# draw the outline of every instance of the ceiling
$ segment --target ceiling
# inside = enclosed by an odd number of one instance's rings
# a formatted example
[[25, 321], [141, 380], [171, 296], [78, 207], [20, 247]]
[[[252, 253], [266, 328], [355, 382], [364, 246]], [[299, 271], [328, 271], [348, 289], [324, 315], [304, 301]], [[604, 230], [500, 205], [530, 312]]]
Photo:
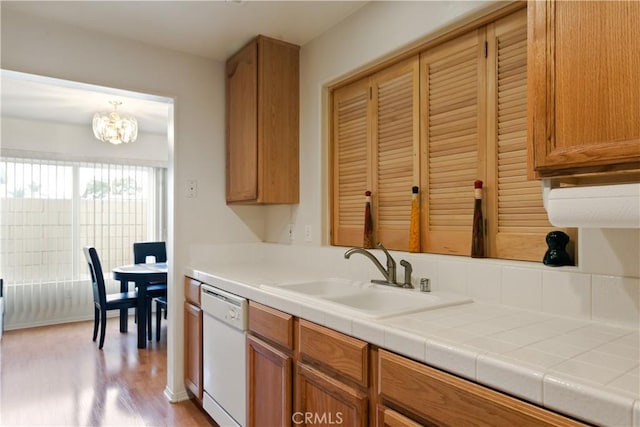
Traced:
[[[3, 1], [1, 3], [2, 12], [14, 11], [155, 46], [213, 59], [223, 61], [258, 34], [262, 34], [297, 44], [303, 45], [332, 27], [364, 5], [367, 1], [252, 1], [238, 0], [216, 1]], [[123, 101], [120, 111], [137, 116], [141, 132], [166, 133], [170, 100], [151, 97], [87, 85], [8, 72], [2, 72], [1, 103], [3, 116], [82, 124], [90, 122], [94, 112], [111, 110], [110, 99]]]

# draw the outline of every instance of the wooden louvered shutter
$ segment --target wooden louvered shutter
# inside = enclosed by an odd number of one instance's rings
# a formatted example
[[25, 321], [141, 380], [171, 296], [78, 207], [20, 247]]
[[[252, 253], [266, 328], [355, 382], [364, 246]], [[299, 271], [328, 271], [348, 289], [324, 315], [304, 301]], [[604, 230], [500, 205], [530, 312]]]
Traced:
[[485, 94], [486, 68], [484, 64], [484, 31], [477, 30], [423, 53], [421, 57], [421, 95], [422, 171], [422, 243], [427, 252], [464, 255], [469, 255], [471, 246], [471, 229], [473, 213], [473, 181], [485, 178], [484, 155], [486, 132]]
[[371, 189], [370, 174], [370, 140], [368, 116], [369, 96], [369, 80], [366, 78], [336, 90], [333, 94], [333, 151], [332, 155], [333, 161], [333, 227], [332, 244], [340, 246], [362, 246], [363, 242], [365, 197], [364, 192]]
[[419, 184], [419, 60], [416, 56], [374, 76], [372, 80], [372, 98], [373, 110], [372, 121], [373, 173], [374, 219], [376, 239], [390, 249], [407, 250], [411, 208], [411, 186]]
[[488, 128], [488, 188], [493, 191], [488, 191], [488, 229], [490, 234], [489, 255], [496, 258], [541, 261], [546, 249], [545, 236], [552, 228], [543, 205], [540, 181], [527, 181], [527, 29], [526, 10], [521, 10], [488, 26], [488, 79], [495, 90], [488, 97], [488, 114], [495, 125]]

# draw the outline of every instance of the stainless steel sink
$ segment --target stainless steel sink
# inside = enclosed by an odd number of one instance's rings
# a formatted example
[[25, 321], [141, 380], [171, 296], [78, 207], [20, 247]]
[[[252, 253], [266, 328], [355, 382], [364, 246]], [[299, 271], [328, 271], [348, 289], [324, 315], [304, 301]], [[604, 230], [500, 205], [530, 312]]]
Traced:
[[314, 304], [330, 310], [367, 318], [376, 319], [460, 304], [473, 302], [469, 297], [443, 292], [422, 293], [414, 290], [398, 289], [369, 282], [361, 282], [335, 278], [307, 282], [277, 285], [262, 285], [261, 289], [274, 294], [285, 296], [291, 299]]

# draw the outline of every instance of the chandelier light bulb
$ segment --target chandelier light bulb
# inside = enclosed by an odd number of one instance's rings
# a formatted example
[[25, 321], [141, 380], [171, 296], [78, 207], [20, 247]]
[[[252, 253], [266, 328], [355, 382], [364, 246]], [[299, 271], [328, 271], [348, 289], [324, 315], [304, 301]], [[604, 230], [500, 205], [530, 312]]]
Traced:
[[122, 104], [120, 101], [109, 101], [113, 106], [113, 111], [109, 112], [96, 113], [93, 118], [93, 128], [94, 136], [101, 141], [110, 143], [116, 145], [136, 141], [138, 128], [137, 121], [134, 117], [119, 114], [117, 110], [118, 106]]

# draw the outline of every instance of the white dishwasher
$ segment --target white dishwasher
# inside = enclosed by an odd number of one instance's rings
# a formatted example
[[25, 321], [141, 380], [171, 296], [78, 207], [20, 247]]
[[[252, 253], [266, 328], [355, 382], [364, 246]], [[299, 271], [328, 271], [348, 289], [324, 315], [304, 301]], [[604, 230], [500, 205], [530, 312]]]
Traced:
[[221, 427], [234, 426], [245, 426], [246, 422], [246, 345], [245, 336], [247, 328], [247, 300], [204, 283], [201, 287], [201, 304], [203, 312], [203, 408]]

